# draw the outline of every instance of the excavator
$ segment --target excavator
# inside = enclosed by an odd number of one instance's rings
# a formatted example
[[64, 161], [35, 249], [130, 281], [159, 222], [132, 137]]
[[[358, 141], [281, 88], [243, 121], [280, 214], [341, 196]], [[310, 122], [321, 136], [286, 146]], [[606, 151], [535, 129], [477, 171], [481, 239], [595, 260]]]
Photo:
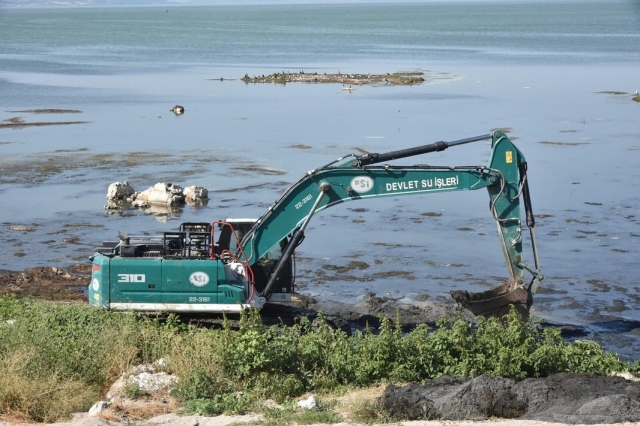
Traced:
[[[527, 317], [535, 294], [544, 276], [540, 269], [535, 234], [535, 222], [530, 197], [525, 157], [503, 131], [494, 131], [488, 134], [447, 142], [443, 141], [385, 153], [350, 154], [308, 172], [290, 187], [258, 219], [228, 219], [223, 221], [182, 223], [177, 231], [169, 231], [157, 236], [135, 236], [119, 233], [118, 241], [104, 241], [91, 258], [92, 275], [88, 290], [89, 304], [106, 309], [161, 312], [198, 313], [238, 312], [250, 308], [262, 308], [269, 303], [290, 301], [294, 289], [294, 252], [303, 240], [306, 227], [315, 214], [342, 202], [409, 195], [428, 195], [442, 192], [487, 189], [489, 197], [489, 211], [495, 220], [509, 275], [505, 283], [490, 290], [474, 293], [463, 290], [452, 291], [451, 295], [458, 304], [478, 316], [503, 316], [513, 307], [523, 316]], [[470, 166], [392, 165], [391, 161], [444, 150], [452, 147], [491, 139], [490, 159], [487, 166]], [[534, 265], [525, 262], [523, 255], [523, 229], [528, 229]], [[521, 219], [521, 204], [524, 211], [525, 221]]]

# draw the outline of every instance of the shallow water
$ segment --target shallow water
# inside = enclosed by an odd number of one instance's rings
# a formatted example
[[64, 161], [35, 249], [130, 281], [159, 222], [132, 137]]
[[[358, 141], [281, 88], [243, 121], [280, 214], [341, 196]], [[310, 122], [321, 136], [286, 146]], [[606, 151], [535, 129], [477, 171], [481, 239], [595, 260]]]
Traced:
[[[258, 217], [285, 189], [307, 171], [358, 149], [380, 152], [488, 133], [493, 128], [505, 128], [527, 158], [541, 264], [546, 278], [533, 306], [538, 315], [552, 322], [587, 325], [610, 347], [628, 355], [640, 348], [634, 321], [640, 321], [639, 176], [640, 153], [639, 104], [631, 100], [639, 75], [637, 40], [640, 30], [624, 21], [623, 10], [611, 17], [619, 26], [593, 26], [586, 17], [549, 44], [548, 32], [531, 27], [527, 35], [545, 42], [526, 40], [499, 43], [480, 28], [474, 34], [485, 34], [487, 44], [477, 45], [460, 32], [441, 42], [424, 42], [423, 49], [402, 48], [401, 37], [383, 45], [384, 30], [336, 52], [310, 44], [316, 56], [305, 55], [299, 39], [286, 57], [241, 47], [248, 36], [242, 35], [231, 58], [192, 56], [197, 50], [159, 49], [159, 56], [82, 41], [78, 47], [64, 38], [33, 50], [27, 39], [13, 38], [13, 53], [0, 55], [0, 91], [3, 101], [0, 121], [19, 116], [25, 121], [84, 121], [88, 124], [0, 129], [0, 201], [1, 269], [17, 270], [42, 264], [64, 266], [87, 259], [101, 240], [113, 240], [119, 230], [131, 233], [153, 233], [176, 229], [181, 221], [208, 221], [230, 217]], [[311, 223], [304, 244], [299, 248], [298, 281], [301, 291], [321, 299], [356, 302], [365, 291], [411, 298], [427, 295], [431, 300], [449, 300], [450, 289], [484, 290], [508, 278], [485, 191], [475, 191], [348, 203], [319, 214]], [[246, 73], [267, 74], [284, 68], [293, 72], [391, 72], [416, 68], [426, 72], [427, 83], [412, 87], [364, 86], [347, 93], [339, 85], [246, 85], [238, 79]], [[104, 208], [107, 185], [127, 179], [139, 191], [161, 182], [208, 187], [211, 199], [206, 205], [152, 213], [134, 209], [111, 215]], [[398, 162], [403, 164], [462, 165], [486, 164], [491, 147], [484, 141]], [[345, 266], [355, 259], [369, 266], [348, 274], [322, 274], [324, 265]], [[78, 109], [80, 114], [35, 114], [21, 111], [39, 108]], [[626, 329], [624, 344], [607, 342], [606, 333]], [[268, 175], [246, 169], [255, 165], [284, 173]], [[176, 104], [185, 105], [185, 115], [175, 116], [168, 110]], [[235, 79], [221, 82], [209, 79], [221, 77]], [[440, 45], [452, 48], [435, 54]], [[42, 15], [33, 22], [55, 18]], [[433, 33], [446, 37], [445, 28]], [[109, 51], [101, 61], [98, 52]], [[622, 328], [616, 319], [628, 320]], [[310, 31], [306, 41], [318, 36]], [[626, 94], [599, 93], [618, 90]]]

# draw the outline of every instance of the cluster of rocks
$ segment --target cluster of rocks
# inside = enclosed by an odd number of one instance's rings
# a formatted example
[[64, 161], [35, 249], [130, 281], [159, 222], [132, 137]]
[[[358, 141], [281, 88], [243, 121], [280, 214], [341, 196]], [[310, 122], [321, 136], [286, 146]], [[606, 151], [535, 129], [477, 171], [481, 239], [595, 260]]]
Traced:
[[[611, 376], [600, 376], [563, 373], [543, 378], [530, 378], [519, 382], [512, 379], [482, 375], [474, 378], [444, 376], [421, 384], [413, 383], [398, 387], [393, 385], [388, 385], [379, 399], [390, 420], [401, 421], [429, 420], [450, 421], [504, 419], [532, 420], [568, 424], [605, 424], [640, 421], [640, 381], [629, 373], [617, 373]], [[179, 382], [178, 377], [168, 373], [169, 365], [163, 358], [151, 364], [136, 366], [121, 376], [111, 387], [104, 400], [97, 402], [88, 413], [89, 417], [106, 419], [125, 416], [129, 413], [155, 412], [166, 413], [174, 412], [177, 407], [170, 394]], [[316, 398], [312, 395], [296, 404], [300, 409], [319, 410]]]
[[[103, 415], [109, 410], [117, 409], [117, 411], [126, 412], [148, 402], [148, 400], [140, 400], [135, 396], [143, 395], [153, 398], [156, 401], [170, 406], [170, 392], [178, 384], [178, 379], [175, 375], [169, 374], [165, 371], [167, 364], [163, 358], [151, 364], [135, 366], [129, 371], [122, 375], [111, 387], [106, 396], [106, 400], [99, 401], [90, 408], [88, 415], [94, 417]], [[135, 389], [134, 393], [130, 390]]]
[[173, 206], [182, 205], [186, 203], [196, 203], [208, 199], [208, 189], [197, 186], [191, 186], [184, 188], [179, 185], [168, 183], [158, 183], [142, 192], [137, 192], [127, 180], [123, 182], [116, 182], [109, 185], [106, 197], [109, 203], [105, 208], [117, 208], [117, 203], [124, 201], [130, 202], [135, 207], [144, 208], [152, 205]]
[[[162, 358], [151, 364], [135, 366], [125, 373], [110, 387], [105, 399], [94, 404], [88, 412], [89, 417], [107, 418], [120, 417], [126, 413], [151, 411], [151, 408], [144, 409], [145, 404], [153, 404], [156, 412], [158, 411], [167, 413], [175, 410], [176, 407], [170, 393], [179, 383], [179, 377], [168, 373], [168, 362]], [[298, 401], [298, 407], [307, 410], [318, 410], [319, 406], [315, 397], [311, 395], [307, 399]]]

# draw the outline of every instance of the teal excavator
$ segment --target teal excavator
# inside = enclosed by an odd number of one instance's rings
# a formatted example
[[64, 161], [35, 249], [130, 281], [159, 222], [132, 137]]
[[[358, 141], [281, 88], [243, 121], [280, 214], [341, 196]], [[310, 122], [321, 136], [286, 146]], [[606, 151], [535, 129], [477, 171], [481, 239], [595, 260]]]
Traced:
[[[182, 223], [178, 230], [155, 236], [134, 236], [120, 233], [117, 241], [104, 241], [92, 257], [92, 275], [89, 287], [89, 303], [106, 309], [192, 313], [235, 312], [252, 307], [261, 308], [268, 302], [288, 302], [294, 290], [294, 252], [304, 238], [305, 229], [315, 214], [338, 203], [381, 197], [394, 197], [486, 188], [489, 195], [489, 211], [495, 220], [510, 277], [501, 286], [482, 292], [451, 291], [452, 299], [478, 316], [502, 316], [513, 306], [524, 316], [528, 315], [533, 298], [543, 278], [538, 258], [535, 234], [535, 222], [531, 205], [525, 157], [502, 131], [449, 142], [443, 141], [397, 151], [346, 156], [309, 172], [287, 189], [263, 215], [256, 219], [230, 219], [208, 223]], [[487, 166], [468, 166], [392, 165], [393, 160], [441, 151], [451, 147], [492, 139], [490, 160]], [[525, 263], [523, 256], [523, 229], [528, 229], [534, 264]], [[521, 217], [521, 203], [524, 210], [525, 224]], [[525, 270], [531, 278], [525, 281]]]

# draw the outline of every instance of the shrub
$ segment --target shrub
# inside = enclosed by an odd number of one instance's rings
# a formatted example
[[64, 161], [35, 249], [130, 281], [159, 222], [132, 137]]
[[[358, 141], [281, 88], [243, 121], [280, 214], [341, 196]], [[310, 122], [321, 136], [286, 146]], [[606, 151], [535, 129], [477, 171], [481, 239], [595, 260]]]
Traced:
[[126, 397], [130, 399], [136, 400], [148, 394], [140, 387], [138, 383], [132, 381], [124, 384], [123, 388], [123, 392]]
[[[0, 343], [0, 414], [21, 413], [28, 419], [37, 421], [54, 420], [75, 411], [87, 410], [100, 396], [101, 392], [126, 370], [137, 363], [147, 363], [167, 353], [165, 347], [173, 332], [161, 329], [150, 320], [131, 315], [102, 311], [76, 304], [59, 304], [36, 301], [25, 301], [3, 296], [0, 300], [0, 315], [10, 315], [13, 322], [1, 324]], [[20, 360], [20, 364], [14, 364], [16, 359]]]
[[[322, 315], [312, 323], [306, 319], [291, 327], [264, 327], [258, 311], [241, 313], [238, 331], [226, 320], [223, 329], [200, 329], [182, 324], [176, 316], [169, 316], [164, 320], [98, 310], [77, 304], [57, 304], [0, 297], [0, 396], [0, 415], [10, 414], [32, 421], [52, 421], [76, 411], [88, 409], [122, 372], [139, 363], [150, 363], [163, 357], [168, 360], [168, 370], [181, 378], [173, 393], [187, 411], [203, 414], [242, 413], [258, 401], [268, 398], [284, 403], [309, 392], [333, 392], [350, 387], [362, 387], [388, 382], [424, 381], [444, 375], [465, 376], [491, 375], [519, 379], [546, 376], [561, 372], [609, 374], [613, 371], [640, 371], [640, 364], [627, 365], [591, 341], [564, 342], [558, 330], [541, 328], [536, 322], [523, 321], [515, 311], [501, 319], [480, 319], [475, 326], [459, 318], [454, 321], [440, 320], [433, 330], [422, 324], [409, 333], [402, 333], [399, 319], [394, 323], [383, 316], [379, 330], [366, 329], [351, 336], [330, 326]], [[376, 407], [363, 407], [363, 419], [380, 417]], [[127, 391], [130, 397], [140, 396], [140, 388]]]

